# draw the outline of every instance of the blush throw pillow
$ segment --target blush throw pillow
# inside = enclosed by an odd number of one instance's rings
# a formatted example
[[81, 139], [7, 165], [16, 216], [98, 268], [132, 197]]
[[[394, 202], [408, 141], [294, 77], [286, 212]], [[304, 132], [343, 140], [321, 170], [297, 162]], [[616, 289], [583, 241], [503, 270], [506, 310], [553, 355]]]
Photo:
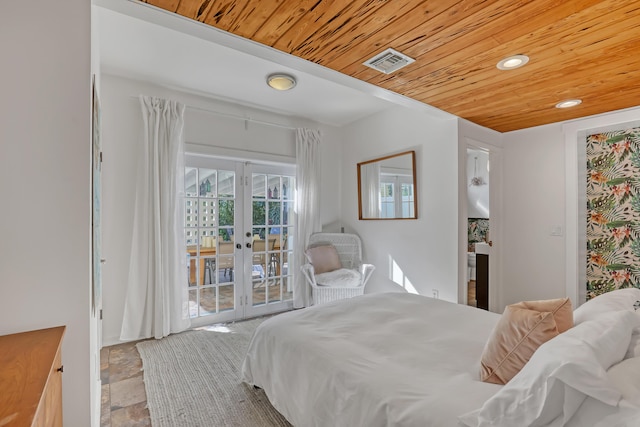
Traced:
[[571, 301], [569, 298], [561, 298], [557, 299], [542, 300], [530, 301], [525, 301], [518, 303], [512, 305], [514, 306], [524, 308], [540, 312], [549, 312], [552, 314], [558, 329], [558, 333], [562, 333], [573, 327], [574, 323], [573, 316], [573, 311]]
[[486, 344], [481, 359], [481, 380], [485, 382], [504, 385], [516, 375], [529, 360], [539, 346], [559, 334], [556, 322], [551, 311], [542, 312], [526, 308], [519, 304], [507, 306]]
[[319, 274], [334, 271], [343, 267], [336, 249], [333, 245], [323, 245], [308, 248], [305, 253], [310, 262], [314, 268], [314, 274]]

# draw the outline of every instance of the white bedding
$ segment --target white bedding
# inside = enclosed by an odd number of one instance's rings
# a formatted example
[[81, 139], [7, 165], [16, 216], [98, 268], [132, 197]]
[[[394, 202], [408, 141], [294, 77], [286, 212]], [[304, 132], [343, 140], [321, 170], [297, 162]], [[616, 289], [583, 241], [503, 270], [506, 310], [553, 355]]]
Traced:
[[385, 293], [367, 295], [283, 314], [267, 320], [258, 327], [250, 344], [242, 369], [242, 380], [264, 389], [271, 403], [296, 427], [382, 426], [449, 427], [459, 426], [457, 416], [478, 408], [502, 387], [479, 381], [479, 363], [485, 343], [500, 316], [483, 310], [407, 293]]

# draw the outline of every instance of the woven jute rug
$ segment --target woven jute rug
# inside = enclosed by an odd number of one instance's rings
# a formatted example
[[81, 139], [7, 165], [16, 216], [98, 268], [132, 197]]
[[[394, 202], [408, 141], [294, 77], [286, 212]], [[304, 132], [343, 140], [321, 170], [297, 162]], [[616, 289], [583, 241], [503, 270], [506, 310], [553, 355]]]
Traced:
[[225, 427], [229, 426], [248, 427], [271, 427], [290, 426], [286, 419], [272, 407], [263, 391], [240, 382], [241, 365], [253, 331], [265, 319], [261, 318], [175, 334], [159, 340], [149, 340], [138, 343], [137, 347], [143, 362], [143, 377], [152, 427]]

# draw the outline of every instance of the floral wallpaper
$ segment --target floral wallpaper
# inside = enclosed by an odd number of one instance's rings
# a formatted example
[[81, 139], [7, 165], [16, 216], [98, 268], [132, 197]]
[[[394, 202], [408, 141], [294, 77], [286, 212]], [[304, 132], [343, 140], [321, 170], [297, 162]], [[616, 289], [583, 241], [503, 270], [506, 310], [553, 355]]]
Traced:
[[472, 252], [474, 251], [473, 244], [477, 242], [484, 242], [488, 241], [489, 223], [489, 219], [475, 218], [468, 218], [468, 233], [469, 251]]
[[606, 292], [624, 287], [640, 287], [640, 127], [630, 129], [589, 135], [586, 142], [587, 168], [587, 297], [589, 299]]

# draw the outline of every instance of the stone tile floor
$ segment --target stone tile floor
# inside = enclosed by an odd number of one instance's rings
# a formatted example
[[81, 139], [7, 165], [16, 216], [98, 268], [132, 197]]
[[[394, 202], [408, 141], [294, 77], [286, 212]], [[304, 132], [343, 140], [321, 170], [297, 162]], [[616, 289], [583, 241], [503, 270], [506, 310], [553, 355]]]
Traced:
[[101, 394], [101, 427], [140, 427], [151, 426], [142, 374], [142, 361], [135, 346], [136, 342], [130, 342], [102, 348], [100, 356], [102, 389]]

